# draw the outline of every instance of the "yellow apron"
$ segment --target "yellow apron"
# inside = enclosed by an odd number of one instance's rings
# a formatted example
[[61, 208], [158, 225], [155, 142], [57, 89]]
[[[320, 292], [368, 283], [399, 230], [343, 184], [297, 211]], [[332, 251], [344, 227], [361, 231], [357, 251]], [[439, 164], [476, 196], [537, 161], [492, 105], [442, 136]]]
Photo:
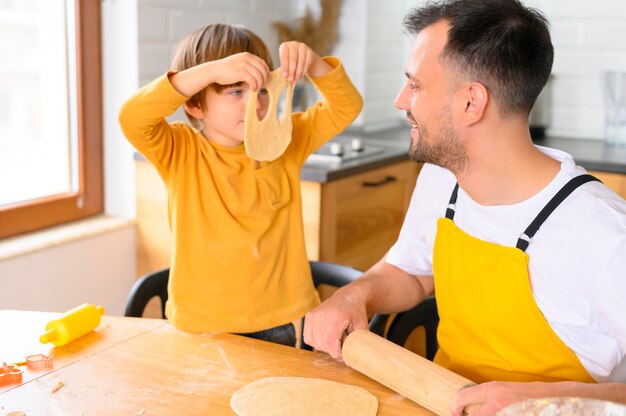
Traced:
[[511, 381], [562, 381], [567, 380], [594, 382], [573, 351], [565, 345], [551, 328], [535, 302], [531, 288], [528, 270], [529, 257], [525, 251], [534, 234], [549, 215], [571, 192], [583, 183], [596, 179], [590, 175], [583, 175], [573, 179], [551, 200], [520, 238], [517, 247], [508, 247], [480, 240], [464, 232], [454, 224], [453, 220], [458, 184], [453, 192], [445, 218], [438, 219], [433, 262], [435, 290], [440, 318], [438, 333], [439, 350], [433, 361], [478, 383], [492, 380]]

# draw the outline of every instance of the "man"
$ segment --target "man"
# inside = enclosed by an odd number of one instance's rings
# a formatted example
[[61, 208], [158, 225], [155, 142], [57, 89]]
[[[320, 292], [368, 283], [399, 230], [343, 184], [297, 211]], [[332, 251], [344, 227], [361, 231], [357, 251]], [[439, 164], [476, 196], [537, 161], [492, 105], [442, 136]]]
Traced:
[[482, 403], [478, 414], [490, 414], [511, 403], [531, 397], [576, 396], [603, 399], [626, 403], [626, 384], [610, 383], [610, 373], [624, 360], [626, 349], [626, 202], [576, 165], [569, 154], [533, 145], [529, 135], [527, 115], [549, 76], [553, 59], [553, 50], [545, 17], [514, 0], [451, 0], [415, 9], [404, 19], [407, 30], [417, 35], [406, 70], [407, 81], [396, 100], [396, 106], [407, 114], [411, 128], [410, 158], [424, 163], [399, 239], [386, 256], [354, 283], [343, 288], [305, 317], [305, 342], [340, 359], [343, 333], [367, 328], [366, 310], [385, 314], [408, 309], [436, 291], [440, 317], [438, 336], [440, 347], [435, 362], [481, 384], [460, 391], [451, 405], [452, 414], [459, 415], [469, 404]]

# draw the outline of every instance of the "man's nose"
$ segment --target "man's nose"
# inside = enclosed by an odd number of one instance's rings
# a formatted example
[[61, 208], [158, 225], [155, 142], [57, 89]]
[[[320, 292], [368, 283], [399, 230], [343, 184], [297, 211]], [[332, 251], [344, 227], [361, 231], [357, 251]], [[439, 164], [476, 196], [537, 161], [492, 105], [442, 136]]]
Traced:
[[410, 99], [409, 97], [410, 91], [406, 84], [400, 91], [396, 97], [394, 101], [394, 103], [395, 107], [401, 110], [408, 111], [410, 110]]

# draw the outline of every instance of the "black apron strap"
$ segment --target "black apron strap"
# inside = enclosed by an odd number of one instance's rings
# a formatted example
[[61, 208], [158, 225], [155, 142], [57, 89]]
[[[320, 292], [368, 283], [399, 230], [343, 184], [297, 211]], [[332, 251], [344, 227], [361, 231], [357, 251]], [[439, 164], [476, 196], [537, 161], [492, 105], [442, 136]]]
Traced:
[[454, 220], [453, 219], [455, 212], [455, 206], [457, 199], [459, 186], [457, 182], [456, 184], [451, 195], [448, 206], [446, 210], [446, 212], [445, 217], [449, 219]]
[[558, 206], [575, 190], [580, 186], [588, 182], [593, 181], [601, 182], [600, 180], [589, 174], [584, 174], [573, 178], [565, 185], [557, 193], [540, 212], [527, 228], [517, 241], [516, 247], [524, 251], [527, 249], [534, 235], [545, 221]]

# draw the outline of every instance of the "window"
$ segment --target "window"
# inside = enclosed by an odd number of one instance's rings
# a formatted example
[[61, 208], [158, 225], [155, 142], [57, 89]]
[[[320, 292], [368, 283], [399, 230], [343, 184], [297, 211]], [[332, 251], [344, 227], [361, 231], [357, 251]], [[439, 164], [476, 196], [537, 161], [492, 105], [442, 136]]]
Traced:
[[103, 207], [102, 172], [101, 60], [100, 55], [100, 0], [0, 0], [0, 37], [4, 39], [0, 46], [0, 136], [0, 238], [18, 234], [100, 213]]

